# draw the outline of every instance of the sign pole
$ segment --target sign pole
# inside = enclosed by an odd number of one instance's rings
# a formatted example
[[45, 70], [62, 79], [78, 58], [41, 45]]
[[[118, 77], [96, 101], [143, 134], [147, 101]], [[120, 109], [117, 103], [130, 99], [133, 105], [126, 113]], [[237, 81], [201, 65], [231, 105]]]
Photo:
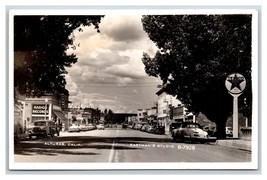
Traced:
[[233, 95], [233, 138], [237, 138], [239, 137], [238, 132], [239, 131], [238, 124], [238, 98], [240, 94], [238, 95]]
[[238, 116], [238, 98], [243, 92], [246, 86], [246, 81], [244, 76], [238, 73], [233, 73], [229, 75], [228, 75], [225, 81], [225, 85], [228, 91], [233, 97], [233, 138], [237, 138], [239, 137]]

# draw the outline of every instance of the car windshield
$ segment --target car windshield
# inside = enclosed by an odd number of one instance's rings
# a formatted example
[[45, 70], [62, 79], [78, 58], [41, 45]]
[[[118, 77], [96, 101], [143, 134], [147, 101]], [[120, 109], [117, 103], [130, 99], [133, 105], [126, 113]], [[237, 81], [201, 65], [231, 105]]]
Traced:
[[37, 126], [45, 126], [46, 124], [46, 122], [42, 121], [37, 121], [39, 122], [34, 122], [34, 125]]
[[199, 128], [199, 125], [197, 124], [187, 124], [187, 127], [198, 128]]
[[174, 128], [180, 127], [181, 125], [181, 123], [173, 123], [170, 125]]

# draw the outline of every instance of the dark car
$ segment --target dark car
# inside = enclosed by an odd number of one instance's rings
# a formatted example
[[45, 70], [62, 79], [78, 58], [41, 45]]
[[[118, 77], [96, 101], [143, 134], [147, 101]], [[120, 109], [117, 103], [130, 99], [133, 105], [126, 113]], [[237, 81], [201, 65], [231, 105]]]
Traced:
[[122, 129], [127, 129], [128, 124], [124, 124], [126, 123], [122, 124]]
[[155, 126], [154, 129], [154, 133], [157, 134], [165, 134], [165, 126]]
[[43, 137], [47, 137], [49, 134], [53, 138], [56, 133], [59, 137], [59, 128], [54, 121], [48, 120], [37, 120], [32, 124], [31, 128], [28, 129], [29, 139], [30, 139], [34, 136], [38, 138]]

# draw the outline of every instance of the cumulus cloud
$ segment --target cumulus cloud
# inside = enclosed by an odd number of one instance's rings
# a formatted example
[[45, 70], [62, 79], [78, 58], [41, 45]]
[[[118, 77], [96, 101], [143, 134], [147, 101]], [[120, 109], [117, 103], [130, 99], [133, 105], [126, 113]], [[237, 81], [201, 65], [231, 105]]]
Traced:
[[153, 42], [151, 42], [142, 28], [141, 20], [141, 16], [111, 16], [107, 15], [101, 22], [100, 27], [100, 34], [92, 27], [87, 27], [83, 28], [83, 32], [75, 32], [75, 44], [80, 44], [75, 50], [69, 49], [68, 53], [74, 53], [78, 58], [78, 62], [68, 69], [67, 88], [70, 92], [70, 100], [79, 105], [93, 104], [98, 107], [111, 109], [115, 112], [135, 112], [136, 108], [141, 108], [150, 104], [156, 98], [155, 94], [158, 81], [156, 78], [151, 78], [145, 73], [144, 66], [141, 59], [143, 52], [148, 52], [153, 56], [157, 49]]
[[72, 81], [70, 76], [68, 75], [65, 76], [67, 82], [68, 82], [66, 86], [66, 89], [68, 89], [70, 97], [71, 96], [76, 96], [79, 92], [78, 88], [76, 83]]
[[104, 50], [106, 51], [98, 52], [98, 53], [93, 56], [95, 57], [85, 56], [81, 57], [80, 61], [81, 61], [80, 65], [86, 65], [104, 69], [106, 67], [112, 66], [118, 64], [124, 64], [128, 63], [129, 59], [129, 57], [125, 56], [120, 56], [120, 55], [109, 50]]
[[123, 18], [120, 17], [122, 16], [110, 16], [105, 22], [105, 19], [101, 25], [100, 25], [100, 29], [102, 29], [101, 27], [109, 27], [102, 30], [103, 35], [104, 33], [115, 41], [119, 41], [130, 42], [137, 41], [143, 38], [144, 38], [145, 35], [140, 25], [141, 21], [141, 16], [123, 16]]

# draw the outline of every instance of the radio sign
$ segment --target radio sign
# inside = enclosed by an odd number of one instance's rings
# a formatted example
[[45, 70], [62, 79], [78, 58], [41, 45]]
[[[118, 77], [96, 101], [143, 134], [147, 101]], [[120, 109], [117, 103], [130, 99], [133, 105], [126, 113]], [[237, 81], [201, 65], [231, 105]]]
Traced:
[[48, 115], [49, 113], [49, 104], [46, 105], [42, 104], [34, 104], [36, 105], [32, 105], [32, 114], [35, 115]]

